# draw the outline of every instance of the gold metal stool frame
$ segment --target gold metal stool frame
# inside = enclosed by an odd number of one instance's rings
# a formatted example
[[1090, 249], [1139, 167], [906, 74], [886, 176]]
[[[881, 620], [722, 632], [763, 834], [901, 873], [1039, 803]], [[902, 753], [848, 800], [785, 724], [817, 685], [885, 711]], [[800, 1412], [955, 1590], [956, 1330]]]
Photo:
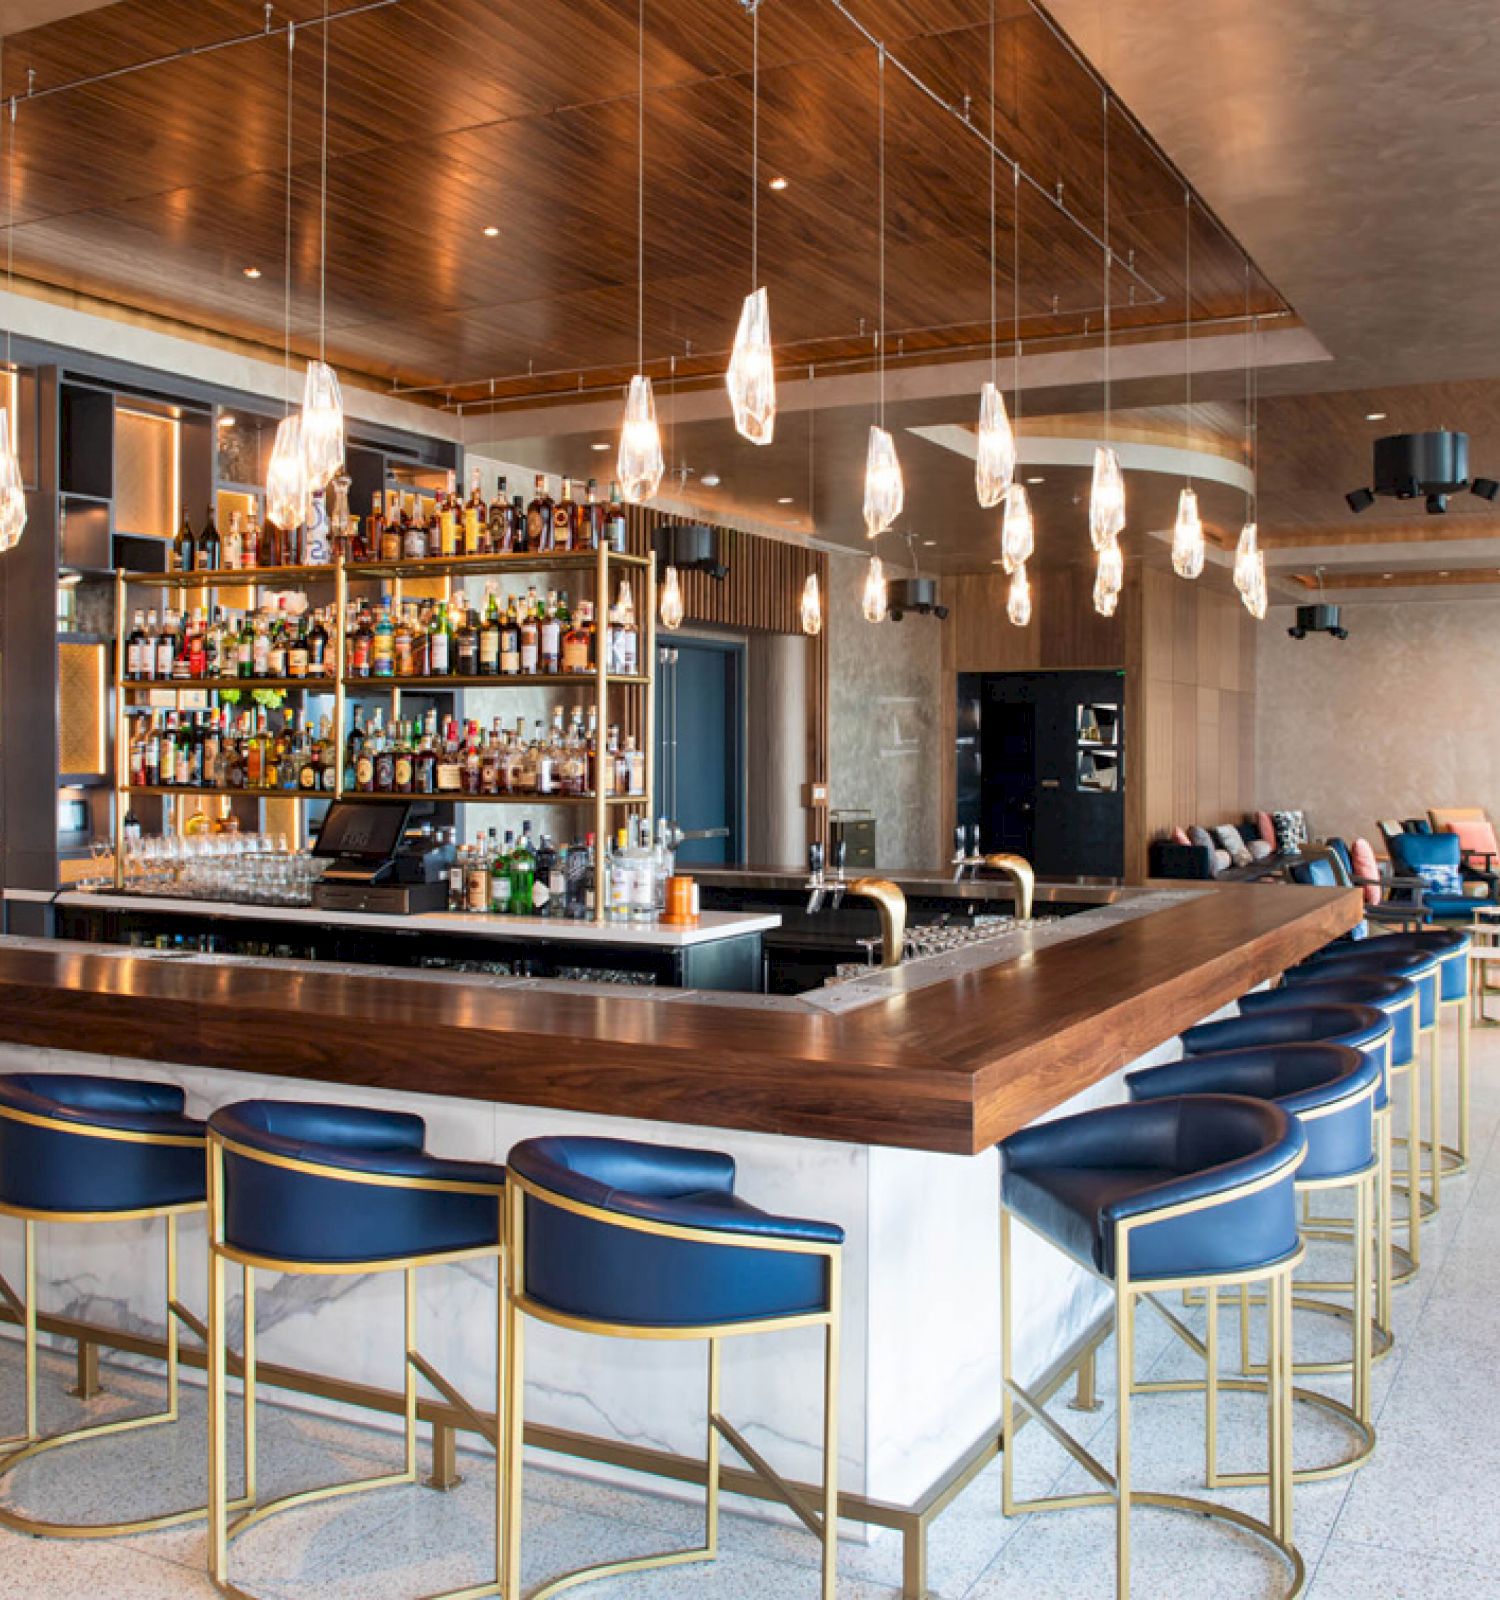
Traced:
[[[835, 1600], [837, 1547], [838, 1399], [840, 1347], [841, 1246], [760, 1235], [741, 1235], [656, 1222], [596, 1207], [531, 1183], [511, 1171], [508, 1176], [509, 1236], [508, 1352], [505, 1383], [507, 1399], [504, 1479], [507, 1487], [505, 1595], [520, 1596], [524, 1420], [524, 1318], [528, 1316], [564, 1329], [626, 1339], [704, 1341], [708, 1343], [705, 1532], [702, 1546], [603, 1563], [562, 1574], [534, 1590], [527, 1600], [541, 1600], [587, 1582], [630, 1572], [715, 1560], [718, 1552], [721, 1437], [759, 1477], [822, 1543], [821, 1600]], [[609, 1323], [557, 1312], [529, 1298], [525, 1280], [525, 1199], [528, 1194], [541, 1203], [605, 1225], [666, 1239], [731, 1249], [819, 1256], [827, 1262], [828, 1310], [747, 1322], [659, 1327]], [[824, 1328], [824, 1470], [821, 1507], [810, 1505], [719, 1412], [721, 1340], [810, 1326]]]
[[[206, 1343], [209, 1329], [178, 1300], [178, 1224], [180, 1217], [205, 1211], [205, 1201], [192, 1201], [177, 1205], [106, 1211], [42, 1211], [0, 1204], [0, 1214], [23, 1222], [22, 1290], [19, 1294], [0, 1276], [0, 1296], [15, 1315], [23, 1330], [25, 1410], [24, 1434], [0, 1440], [0, 1478], [30, 1459], [65, 1446], [179, 1421], [180, 1412], [179, 1323]], [[168, 1400], [165, 1410], [84, 1426], [46, 1437], [39, 1435], [38, 1379], [39, 1369], [35, 1231], [38, 1223], [101, 1224], [160, 1218], [165, 1220], [165, 1357]], [[8, 1507], [0, 1507], [0, 1525], [33, 1536], [67, 1539], [103, 1538], [173, 1527], [205, 1517], [208, 1507], [200, 1506], [127, 1521], [94, 1524], [66, 1524], [31, 1518]], [[161, 1147], [202, 1149], [204, 1140], [197, 1137], [100, 1127], [4, 1107], [0, 1117], [71, 1136]], [[91, 1397], [88, 1383], [75, 1392], [84, 1400]]]
[[[501, 1459], [506, 1363], [505, 1199], [501, 1186], [360, 1172], [277, 1155], [224, 1139], [210, 1128], [208, 1138], [209, 1304], [208, 1337], [209, 1413], [209, 1516], [208, 1575], [215, 1588], [233, 1600], [257, 1600], [229, 1580], [229, 1546], [238, 1535], [279, 1512], [359, 1492], [417, 1483], [418, 1377], [424, 1378], [497, 1449], [495, 1578], [483, 1583], [430, 1596], [425, 1600], [477, 1600], [502, 1594], [506, 1499]], [[404, 1273], [404, 1417], [405, 1460], [402, 1470], [289, 1494], [257, 1505], [255, 1295], [256, 1270], [311, 1276], [360, 1276], [392, 1271]], [[396, 1259], [348, 1263], [289, 1260], [252, 1255], [229, 1246], [224, 1239], [224, 1159], [226, 1154], [319, 1178], [374, 1187], [495, 1196], [499, 1245]], [[497, 1259], [497, 1411], [493, 1421], [475, 1408], [417, 1349], [416, 1270], [486, 1257]], [[225, 1265], [232, 1260], [245, 1270], [243, 1390], [246, 1492], [244, 1513], [231, 1522], [227, 1488], [228, 1373]]]
[[[1433, 1023], [1421, 1032], [1428, 1036], [1430, 1048], [1429, 1114], [1431, 1121], [1428, 1137], [1420, 1141], [1419, 1165], [1430, 1183], [1420, 1198], [1424, 1220], [1441, 1208], [1441, 1179], [1465, 1173], [1470, 1164], [1471, 1113], [1471, 1037], [1474, 1021], [1473, 971], [1480, 964], [1471, 960], [1468, 950], [1439, 954], [1439, 968], [1445, 961], [1462, 959], [1467, 969], [1461, 996], [1448, 1000], [1441, 999], [1441, 976], [1437, 979], [1439, 990]], [[1456, 1013], [1458, 1054], [1457, 1065], [1457, 1142], [1453, 1146], [1442, 1142], [1442, 1024], [1444, 1011]], [[1481, 931], [1500, 934], [1500, 926], [1484, 926]], [[1399, 1137], [1395, 1142], [1406, 1146], [1407, 1140]], [[1476, 933], [1470, 931], [1471, 946]]]
[[[1116, 1224], [1116, 1274], [1113, 1280], [1080, 1262], [1114, 1292], [1118, 1405], [1115, 1470], [1111, 1472], [1047, 1413], [1045, 1405], [1013, 1378], [1012, 1224], [1015, 1219], [1045, 1239], [1002, 1203], [1000, 1220], [1002, 1319], [1002, 1504], [1005, 1515], [1112, 1505], [1116, 1512], [1116, 1600], [1130, 1600], [1131, 1509], [1138, 1505], [1193, 1514], [1228, 1523], [1260, 1539], [1286, 1562], [1291, 1580], [1280, 1600], [1297, 1600], [1307, 1584], [1303, 1557], [1292, 1543], [1292, 1459], [1291, 1278], [1305, 1251], [1301, 1246], [1274, 1264], [1243, 1272], [1132, 1281], [1129, 1275], [1129, 1237], [1136, 1227], [1211, 1209], [1286, 1180], [1285, 1166], [1225, 1195], [1182, 1203]], [[1268, 1440], [1268, 1516], [1265, 1522], [1227, 1506], [1190, 1496], [1133, 1490], [1130, 1462], [1133, 1394], [1141, 1391], [1134, 1379], [1134, 1331], [1137, 1299], [1146, 1298], [1175, 1323], [1156, 1297], [1161, 1292], [1194, 1288], [1207, 1290], [1211, 1305], [1218, 1289], [1265, 1284], [1269, 1375], [1262, 1386], [1267, 1398]], [[1020, 1405], [1103, 1489], [1017, 1501], [1014, 1491], [1015, 1406]], [[1216, 1443], [1215, 1388], [1224, 1386], [1204, 1382], [1210, 1397], [1206, 1429], [1210, 1480], [1218, 1472], [1212, 1456]], [[1209, 1360], [1217, 1363], [1217, 1343], [1210, 1318], [1210, 1338], [1203, 1347]]]

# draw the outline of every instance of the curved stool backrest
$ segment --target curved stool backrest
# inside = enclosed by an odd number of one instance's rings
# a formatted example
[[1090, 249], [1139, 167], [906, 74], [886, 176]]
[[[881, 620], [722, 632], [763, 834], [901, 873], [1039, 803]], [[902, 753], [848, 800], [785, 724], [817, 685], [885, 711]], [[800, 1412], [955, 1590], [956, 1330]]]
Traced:
[[171, 1084], [70, 1074], [23, 1073], [0, 1077], [0, 1204], [20, 1212], [58, 1216], [123, 1215], [204, 1204], [205, 1197], [205, 1125], [184, 1115], [184, 1091]]
[[[1389, 1064], [1398, 1069], [1410, 1065], [1416, 1058], [1419, 994], [1413, 982], [1400, 977], [1358, 973], [1352, 976], [1322, 975], [1311, 969], [1299, 969], [1299, 980], [1276, 989], [1257, 991], [1243, 996], [1238, 1003], [1241, 1016], [1255, 1016], [1265, 1013], [1325, 1004], [1370, 1006], [1383, 1012], [1393, 1021]], [[1380, 1101], [1383, 1105], [1385, 1088], [1382, 1082]]]
[[1368, 949], [1373, 953], [1379, 953], [1388, 947], [1419, 955], [1436, 953], [1439, 963], [1439, 998], [1442, 1003], [1452, 1003], [1466, 998], [1468, 987], [1468, 953], [1472, 943], [1472, 936], [1468, 931], [1456, 928], [1431, 928], [1416, 932], [1388, 934], [1370, 942]]
[[1275, 1102], [1300, 1122], [1307, 1139], [1307, 1155], [1297, 1175], [1299, 1183], [1335, 1179], [1367, 1171], [1375, 1157], [1373, 1109], [1383, 1078], [1379, 1065], [1359, 1050], [1343, 1045], [1297, 1043], [1196, 1056], [1129, 1074], [1125, 1080], [1133, 1100], [1144, 1101], [1191, 1094], [1219, 1094], [1243, 1096]]
[[1419, 1025], [1424, 1029], [1433, 1026], [1436, 1020], [1440, 981], [1440, 953], [1435, 950], [1408, 950], [1391, 937], [1388, 948], [1382, 949], [1385, 939], [1373, 939], [1357, 945], [1328, 947], [1282, 975], [1287, 984], [1319, 980], [1313, 974], [1323, 978], [1356, 974], [1398, 976], [1413, 982], [1418, 990]]
[[424, 1152], [425, 1124], [414, 1115], [336, 1105], [279, 1101], [247, 1101], [219, 1109], [209, 1119], [209, 1131], [223, 1158], [222, 1242], [232, 1254], [267, 1264], [401, 1264], [468, 1250], [493, 1249], [502, 1233], [503, 1170], [483, 1164], [447, 1161]]
[[1283, 1011], [1270, 1011], [1201, 1024], [1184, 1032], [1179, 1038], [1185, 1054], [1192, 1056], [1227, 1050], [1302, 1042], [1327, 1042], [1352, 1046], [1384, 1064], [1394, 1032], [1391, 1018], [1375, 1007], [1360, 1005], [1306, 1005]]
[[831, 1259], [843, 1242], [843, 1230], [831, 1224], [764, 1214], [735, 1197], [733, 1158], [714, 1152], [609, 1139], [552, 1137], [527, 1140], [511, 1151], [508, 1162], [512, 1182], [524, 1196], [520, 1265], [528, 1309], [587, 1326], [647, 1329], [717, 1327], [827, 1314], [832, 1290]]

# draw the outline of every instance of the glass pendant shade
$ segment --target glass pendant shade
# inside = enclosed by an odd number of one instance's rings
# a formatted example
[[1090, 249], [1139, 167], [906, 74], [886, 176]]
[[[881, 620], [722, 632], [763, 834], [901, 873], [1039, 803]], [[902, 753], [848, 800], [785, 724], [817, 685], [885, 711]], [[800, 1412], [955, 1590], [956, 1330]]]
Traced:
[[[1268, 592], [1264, 552], [1257, 547], [1247, 562], [1246, 583], [1241, 592], [1244, 606], [1256, 620], [1264, 620], [1268, 606]], [[1239, 576], [1237, 563], [1236, 582], [1238, 586]]]
[[1025, 627], [1030, 623], [1032, 610], [1031, 597], [1025, 562], [1017, 563], [1013, 570], [1007, 601], [1007, 617], [1014, 626]]
[[737, 431], [754, 445], [763, 446], [773, 443], [776, 414], [776, 387], [767, 290], [761, 287], [746, 297], [743, 304], [726, 381]]
[[1242, 597], [1247, 596], [1255, 581], [1257, 558], [1259, 553], [1257, 524], [1249, 520], [1242, 528], [1236, 549], [1233, 573], [1235, 587]]
[[1017, 458], [1016, 443], [1002, 394], [993, 382], [986, 382], [981, 391], [976, 460], [976, 490], [980, 506], [990, 508], [999, 504], [1011, 486]]
[[16, 441], [11, 435], [9, 410], [0, 406], [0, 551], [10, 550], [19, 542], [27, 522], [27, 511]]
[[1093, 596], [1094, 607], [1099, 614], [1111, 618], [1115, 613], [1123, 583], [1123, 556], [1117, 540], [1111, 539], [1099, 550]]
[[267, 472], [266, 489], [266, 514], [270, 521], [285, 532], [294, 531], [308, 519], [310, 497], [308, 488], [305, 456], [302, 444], [300, 415], [293, 413], [283, 418], [278, 428]]
[[904, 506], [904, 480], [891, 433], [878, 426], [872, 426], [869, 434], [863, 512], [868, 537], [873, 538], [890, 528], [900, 516]]
[[1012, 482], [1007, 494], [1002, 525], [1001, 550], [1002, 564], [1006, 572], [1013, 572], [1031, 558], [1034, 552], [1034, 527], [1027, 489], [1023, 484]]
[[880, 557], [872, 555], [870, 560], [862, 596], [862, 611], [866, 620], [872, 623], [878, 623], [885, 619], [887, 612], [887, 585]]
[[802, 593], [800, 611], [801, 626], [804, 634], [811, 637], [820, 633], [823, 621], [821, 597], [817, 574], [812, 572], [807, 578]]
[[305, 380], [301, 427], [301, 436], [308, 491], [314, 493], [327, 487], [343, 468], [345, 453], [344, 416], [340, 388], [336, 374], [325, 361], [309, 361]]
[[1205, 538], [1196, 493], [1191, 487], [1184, 487], [1181, 492], [1173, 536], [1172, 556], [1173, 568], [1177, 575], [1185, 579], [1197, 579], [1203, 571], [1205, 564]]
[[1123, 532], [1125, 525], [1125, 488], [1123, 474], [1117, 453], [1110, 446], [1096, 446], [1094, 455], [1089, 517], [1091, 541], [1095, 550], [1101, 550]]
[[652, 499], [658, 491], [665, 469], [660, 432], [657, 421], [653, 390], [649, 377], [637, 374], [630, 382], [617, 459], [617, 475], [624, 500], [638, 504]]
[[662, 626], [669, 631], [675, 631], [684, 620], [685, 610], [678, 571], [675, 566], [670, 565], [665, 568], [659, 600], [659, 616]]

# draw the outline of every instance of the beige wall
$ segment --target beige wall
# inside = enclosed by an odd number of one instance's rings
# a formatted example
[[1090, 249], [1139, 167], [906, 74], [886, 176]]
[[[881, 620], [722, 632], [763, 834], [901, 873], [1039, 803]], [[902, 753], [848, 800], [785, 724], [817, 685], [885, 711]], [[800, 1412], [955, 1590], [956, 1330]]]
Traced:
[[1258, 794], [1260, 806], [1304, 807], [1316, 835], [1367, 836], [1378, 846], [1377, 817], [1421, 815], [1429, 806], [1481, 805], [1500, 818], [1500, 747], [1495, 706], [1500, 679], [1500, 601], [1442, 600], [1344, 606], [1347, 642], [1316, 635], [1299, 642], [1287, 638], [1291, 609], [1273, 608], [1265, 626], [1259, 655]]

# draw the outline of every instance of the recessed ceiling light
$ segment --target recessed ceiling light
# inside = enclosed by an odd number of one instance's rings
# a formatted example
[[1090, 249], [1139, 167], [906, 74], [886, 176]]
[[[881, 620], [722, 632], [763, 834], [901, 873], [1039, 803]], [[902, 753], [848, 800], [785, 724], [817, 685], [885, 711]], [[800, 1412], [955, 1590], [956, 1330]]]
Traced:
[[260, 268], [252, 266], [247, 266], [242, 269], [243, 275], [252, 280], [261, 278], [262, 273]]
[[1366, 413], [1365, 420], [1369, 422], [1376, 422], [1386, 420], [1388, 413], [1381, 411]]
[[703, 475], [700, 480], [703, 486], [709, 488], [713, 488], [718, 487], [721, 482], [720, 476], [716, 473], [709, 472]]
[[769, 186], [772, 190], [780, 192], [788, 188], [788, 178], [779, 175], [769, 180]]
[[1391, 580], [1393, 577], [1392, 573], [1387, 572], [1387, 573], [1382, 574], [1382, 578], [1387, 581]]
[[1032, 476], [1025, 480], [1028, 485], [1038, 485], [1046, 482], [1045, 477], [1041, 476]]
[[1003, 560], [999, 558], [995, 558], [991, 560], [990, 564], [995, 565], [1003, 565]]
[[1451, 575], [1448, 570], [1440, 570], [1438, 575], [1445, 578]]
[[794, 497], [790, 496], [778, 497], [777, 503], [781, 505], [790, 505], [794, 503]]
[[216, 424], [221, 428], [229, 428], [236, 425], [237, 419], [232, 413], [220, 413]]
[[498, 237], [500, 230], [497, 225], [488, 225], [483, 228], [483, 233], [485, 237], [490, 238]]
[[606, 441], [596, 441], [591, 444], [591, 450], [595, 452], [606, 452], [612, 448], [610, 442]]
[[926, 547], [936, 547], [937, 541], [932, 539], [922, 541], [925, 548]]

